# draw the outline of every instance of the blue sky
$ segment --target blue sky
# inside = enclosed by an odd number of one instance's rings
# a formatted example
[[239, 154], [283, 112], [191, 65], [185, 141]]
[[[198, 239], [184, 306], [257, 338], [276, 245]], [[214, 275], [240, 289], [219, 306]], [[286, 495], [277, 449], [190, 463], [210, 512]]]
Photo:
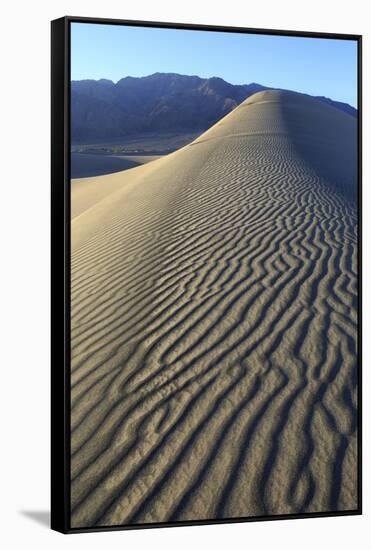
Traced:
[[83, 23], [71, 23], [71, 76], [73, 80], [107, 78], [115, 82], [124, 76], [144, 76], [158, 72], [172, 72], [203, 77], [218, 76], [233, 84], [247, 84], [254, 82], [267, 86], [289, 89], [314, 95], [322, 95], [357, 106], [357, 41], [332, 39], [292, 37], [201, 31], [132, 27]]

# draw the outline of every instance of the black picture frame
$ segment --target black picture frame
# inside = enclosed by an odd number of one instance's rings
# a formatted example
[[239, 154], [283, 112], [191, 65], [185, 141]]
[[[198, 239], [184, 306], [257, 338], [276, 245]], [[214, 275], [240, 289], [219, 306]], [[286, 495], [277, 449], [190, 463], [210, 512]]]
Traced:
[[[362, 514], [362, 239], [362, 36], [360, 35], [216, 26], [188, 24], [66, 16], [51, 22], [51, 528], [62, 533], [72, 533], [196, 525], [224, 524], [233, 523], [357, 515]], [[358, 267], [358, 340], [359, 344], [358, 361], [358, 407], [357, 416], [359, 433], [358, 438], [358, 505], [356, 509], [347, 511], [308, 513], [209, 520], [167, 522], [81, 528], [72, 528], [70, 524], [70, 171], [70, 23], [98, 23], [102, 24], [170, 29], [184, 29], [220, 32], [322, 38], [332, 38], [356, 41], [358, 46], [358, 241], [359, 262]]]

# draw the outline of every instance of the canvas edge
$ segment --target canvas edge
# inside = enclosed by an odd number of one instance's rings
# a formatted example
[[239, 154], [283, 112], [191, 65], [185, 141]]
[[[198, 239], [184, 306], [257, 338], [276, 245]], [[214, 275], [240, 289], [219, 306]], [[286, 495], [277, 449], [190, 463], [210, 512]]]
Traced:
[[70, 490], [69, 459], [70, 438], [69, 421], [70, 386], [69, 381], [69, 290], [70, 286], [69, 275], [69, 215], [69, 88], [68, 84], [69, 74], [68, 62], [69, 58], [68, 29], [68, 22], [66, 18], [61, 18], [51, 22], [51, 496], [51, 528], [64, 533], [68, 532], [70, 524], [69, 495]]

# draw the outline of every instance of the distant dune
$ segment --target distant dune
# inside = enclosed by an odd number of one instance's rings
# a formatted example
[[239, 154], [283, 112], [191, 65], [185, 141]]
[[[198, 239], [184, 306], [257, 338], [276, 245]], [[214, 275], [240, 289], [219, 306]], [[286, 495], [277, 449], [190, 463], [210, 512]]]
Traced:
[[357, 508], [356, 384], [357, 380], [357, 222], [356, 119], [315, 99], [289, 92], [267, 91], [255, 94], [192, 143], [157, 161], [112, 175], [72, 182], [72, 206], [76, 206], [72, 227], [72, 527], [346, 510]]
[[71, 178], [83, 178], [101, 175], [122, 171], [139, 165], [134, 161], [109, 155], [78, 153], [71, 153]]
[[111, 155], [98, 154], [79, 153], [71, 152], [71, 177], [75, 179], [108, 174], [117, 172], [132, 168], [147, 163], [159, 157], [155, 156]]

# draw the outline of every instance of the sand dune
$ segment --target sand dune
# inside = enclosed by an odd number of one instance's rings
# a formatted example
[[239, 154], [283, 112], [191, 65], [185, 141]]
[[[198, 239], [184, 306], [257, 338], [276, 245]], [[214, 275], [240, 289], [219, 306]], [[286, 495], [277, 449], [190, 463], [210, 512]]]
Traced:
[[356, 121], [348, 115], [301, 94], [274, 91], [255, 94], [191, 144], [168, 156], [144, 166], [88, 181], [89, 187], [72, 187], [72, 206], [75, 212], [72, 228], [72, 527], [252, 516], [356, 509], [357, 505], [356, 385], [357, 309]]

